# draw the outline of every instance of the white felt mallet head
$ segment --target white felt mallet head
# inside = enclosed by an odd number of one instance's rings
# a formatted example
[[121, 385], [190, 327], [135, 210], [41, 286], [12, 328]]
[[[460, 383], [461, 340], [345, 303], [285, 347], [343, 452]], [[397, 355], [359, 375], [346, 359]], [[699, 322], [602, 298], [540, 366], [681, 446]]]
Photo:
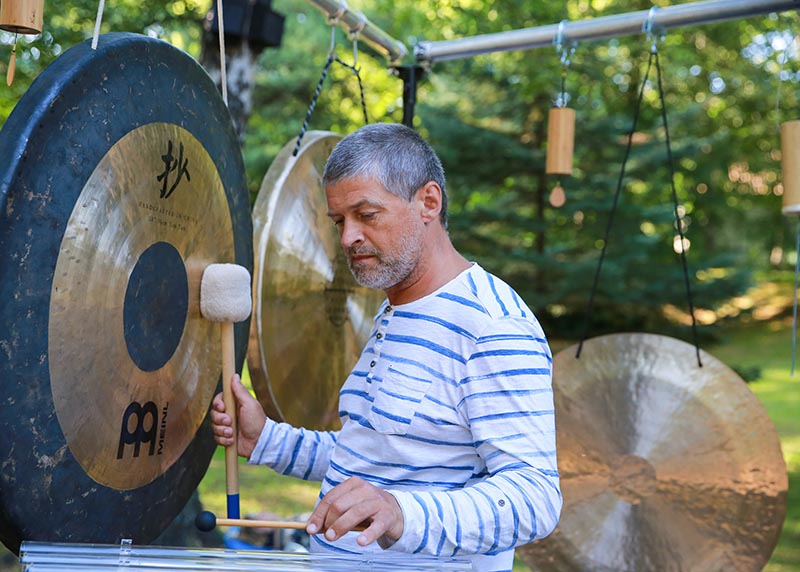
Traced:
[[227, 322], [232, 323], [244, 321], [250, 316], [252, 307], [252, 295], [250, 274], [247, 269], [237, 264], [219, 263], [210, 265], [204, 270], [201, 281], [200, 308], [202, 316], [208, 320], [216, 322]]

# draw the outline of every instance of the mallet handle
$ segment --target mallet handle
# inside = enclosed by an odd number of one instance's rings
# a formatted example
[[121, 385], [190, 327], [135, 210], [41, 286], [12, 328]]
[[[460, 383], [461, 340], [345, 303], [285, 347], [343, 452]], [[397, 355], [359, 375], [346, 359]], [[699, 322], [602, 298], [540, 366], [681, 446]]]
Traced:
[[240, 518], [239, 499], [238, 466], [238, 436], [236, 404], [231, 385], [233, 376], [235, 372], [235, 355], [233, 322], [221, 322], [222, 367], [223, 397], [226, 411], [232, 420], [233, 444], [225, 448], [226, 469], [227, 511], [229, 518], [236, 519]]
[[235, 526], [261, 528], [278, 528], [304, 530], [307, 524], [302, 522], [288, 521], [256, 520], [246, 519], [221, 518], [216, 518], [216, 526]]
[[[220, 518], [216, 518], [216, 526], [235, 526], [261, 528], [275, 528], [305, 530], [307, 524], [303, 522], [289, 521], [256, 520], [246, 519]], [[352, 530], [363, 531], [367, 526], [359, 525]]]

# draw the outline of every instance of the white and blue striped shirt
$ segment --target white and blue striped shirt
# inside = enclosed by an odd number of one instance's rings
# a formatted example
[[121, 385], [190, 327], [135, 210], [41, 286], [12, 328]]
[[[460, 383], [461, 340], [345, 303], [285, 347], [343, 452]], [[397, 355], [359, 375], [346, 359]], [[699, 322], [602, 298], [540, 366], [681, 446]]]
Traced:
[[[514, 547], [548, 535], [557, 524], [562, 502], [557, 471], [554, 408], [551, 383], [552, 357], [545, 337], [533, 313], [508, 285], [474, 264], [439, 290], [416, 301], [392, 307], [385, 301], [375, 319], [375, 326], [358, 362], [340, 391], [340, 432], [313, 432], [268, 420], [249, 463], [269, 465], [281, 473], [322, 482], [320, 496], [349, 477], [358, 476], [393, 494], [404, 512], [404, 535], [389, 549], [414, 554], [472, 558], [475, 571], [511, 570]], [[379, 551], [379, 546], [359, 547], [354, 532], [331, 544], [317, 534], [311, 543], [318, 550], [351, 553]]]

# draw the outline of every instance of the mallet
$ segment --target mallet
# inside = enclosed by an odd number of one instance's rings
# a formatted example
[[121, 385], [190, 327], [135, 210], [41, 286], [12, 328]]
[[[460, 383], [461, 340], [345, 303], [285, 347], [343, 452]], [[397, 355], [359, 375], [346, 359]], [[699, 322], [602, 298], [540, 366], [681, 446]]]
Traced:
[[[303, 522], [291, 521], [255, 520], [248, 519], [218, 518], [211, 511], [203, 511], [198, 514], [195, 519], [195, 525], [200, 531], [207, 532], [211, 531], [217, 526], [234, 526], [264, 528], [278, 528], [304, 530], [308, 524]], [[361, 532], [367, 527], [363, 525], [359, 525], [353, 529]]]
[[239, 518], [238, 462], [236, 403], [230, 384], [235, 371], [234, 323], [246, 320], [251, 312], [252, 304], [251, 281], [249, 271], [244, 267], [234, 264], [210, 264], [204, 271], [201, 281], [200, 306], [201, 313], [207, 320], [221, 323], [222, 369], [223, 396], [226, 411], [232, 418], [233, 445], [226, 447], [226, 470], [227, 510], [229, 518]]

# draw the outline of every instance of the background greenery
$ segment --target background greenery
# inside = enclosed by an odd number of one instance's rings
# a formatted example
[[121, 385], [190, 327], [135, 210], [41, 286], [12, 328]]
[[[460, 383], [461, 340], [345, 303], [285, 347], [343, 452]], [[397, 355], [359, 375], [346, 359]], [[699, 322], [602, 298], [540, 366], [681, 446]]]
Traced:
[[[547, 115], [559, 93], [562, 67], [555, 48], [503, 53], [435, 64], [420, 85], [415, 125], [439, 151], [447, 169], [452, 240], [464, 254], [507, 279], [533, 307], [553, 340], [574, 340], [588, 327], [589, 335], [628, 330], [651, 331], [691, 340], [680, 261], [673, 248], [676, 232], [659, 96], [651, 74], [592, 316], [586, 307], [650, 45], [642, 35], [578, 44], [566, 75], [567, 94], [578, 116], [574, 176], [560, 178], [568, 199], [563, 207], [554, 208], [547, 199], [558, 180], [544, 173]], [[788, 378], [788, 315], [791, 304], [795, 222], [780, 216], [779, 123], [797, 117], [798, 87], [797, 13], [788, 13], [672, 30], [659, 45], [683, 230], [691, 244], [687, 253], [701, 342], [748, 378], [762, 377], [753, 386], [780, 430], [790, 471], [790, 516], [769, 570], [800, 570], [800, 525], [798, 519], [798, 381]], [[252, 113], [246, 128], [243, 150], [250, 188], [254, 197], [276, 152], [297, 135], [328, 50], [330, 32], [323, 15], [304, 0], [274, 0], [273, 9], [287, 16], [282, 47], [261, 52], [255, 69]], [[411, 48], [419, 41], [447, 39], [666, 6], [665, 0], [474, 1], [352, 0], [353, 7]], [[72, 45], [92, 36], [97, 0], [62, 0], [46, 3], [44, 34], [20, 39], [17, 78], [12, 88], [0, 87], [0, 125], [40, 71]], [[201, 59], [204, 18], [211, 0], [114, 0], [106, 6], [102, 30], [139, 32], [158, 36]], [[362, 124], [358, 85], [350, 71], [337, 65], [330, 71], [310, 127], [346, 133]], [[399, 121], [402, 116], [402, 83], [381, 57], [363, 45], [359, 59], [371, 121]], [[243, 466], [244, 509], [294, 513], [313, 502], [316, 493], [279, 479], [264, 481]], [[213, 507], [221, 476], [217, 458], [201, 488], [202, 500]], [[0, 74], [4, 75], [13, 35], [0, 32]], [[352, 45], [339, 28], [336, 54], [352, 62]]]

